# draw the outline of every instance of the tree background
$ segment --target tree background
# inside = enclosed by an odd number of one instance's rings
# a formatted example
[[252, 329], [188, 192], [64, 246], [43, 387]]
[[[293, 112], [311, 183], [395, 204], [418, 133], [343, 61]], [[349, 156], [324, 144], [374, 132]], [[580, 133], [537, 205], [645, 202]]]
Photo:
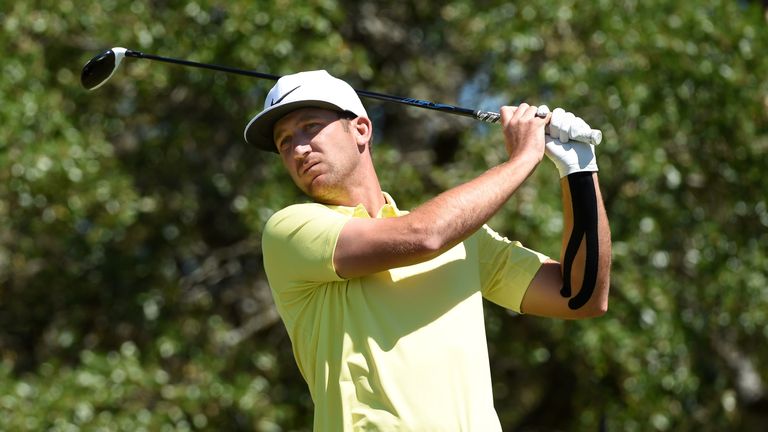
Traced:
[[[129, 58], [108, 84], [92, 93], [80, 88], [79, 74], [86, 60], [113, 46], [279, 74], [324, 68], [359, 88], [491, 110], [521, 101], [567, 107], [604, 132], [604, 142], [597, 150], [602, 188], [611, 222], [614, 248], [610, 310], [605, 317], [576, 323], [516, 315], [488, 305], [487, 322], [496, 405], [505, 430], [764, 430], [768, 422], [765, 382], [768, 362], [768, 181], [764, 174], [768, 144], [768, 33], [764, 3], [732, 0], [693, 2], [615, 0], [514, 2], [465, 0], [402, 2], [332, 0], [210, 1], [38, 1], [6, 3], [0, 11], [0, 237], [0, 430], [310, 430], [313, 407], [265, 282], [259, 241], [264, 222], [276, 210], [302, 198], [275, 158], [244, 144], [243, 127], [260, 106], [272, 83]], [[376, 129], [374, 152], [383, 187], [408, 209], [502, 161], [504, 154], [498, 127], [429, 111], [367, 101]], [[560, 256], [561, 205], [555, 167], [546, 160], [491, 224], [499, 231], [551, 256]]]

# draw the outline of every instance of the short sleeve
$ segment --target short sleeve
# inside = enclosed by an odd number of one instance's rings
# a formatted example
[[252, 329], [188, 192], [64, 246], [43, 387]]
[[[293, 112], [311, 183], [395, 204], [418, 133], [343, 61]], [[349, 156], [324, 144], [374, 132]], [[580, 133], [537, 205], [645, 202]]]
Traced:
[[524, 247], [520, 242], [510, 240], [500, 235], [485, 224], [475, 235], [478, 246], [481, 286], [482, 293], [485, 298], [501, 306], [519, 313], [523, 297], [528, 287], [541, 266], [549, 257]]
[[262, 242], [265, 270], [271, 286], [276, 287], [295, 284], [297, 282], [326, 282], [343, 280], [336, 274], [333, 264], [333, 255], [340, 232], [350, 218], [319, 204], [310, 203], [292, 205], [277, 212], [268, 220], [263, 233]]

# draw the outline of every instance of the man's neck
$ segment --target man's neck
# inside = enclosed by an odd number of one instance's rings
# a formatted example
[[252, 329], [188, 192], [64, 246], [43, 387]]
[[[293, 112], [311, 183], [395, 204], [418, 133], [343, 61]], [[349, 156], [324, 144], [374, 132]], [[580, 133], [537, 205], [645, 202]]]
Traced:
[[386, 204], [386, 200], [383, 194], [377, 174], [370, 159], [361, 163], [355, 171], [349, 174], [341, 186], [336, 197], [324, 202], [327, 204], [349, 206], [353, 207], [362, 204], [371, 217], [375, 218], [381, 208]]
[[351, 207], [355, 207], [359, 205], [363, 206], [371, 217], [375, 218], [381, 208], [387, 203], [378, 181], [369, 185], [361, 184], [354, 185], [349, 189], [335, 198], [315, 201], [325, 204]]
[[386, 203], [378, 178], [375, 171], [371, 170], [371, 174], [359, 177], [364, 181], [352, 185], [351, 195], [350, 196], [353, 206], [360, 204], [364, 206], [368, 213], [372, 218], [376, 217], [379, 211]]

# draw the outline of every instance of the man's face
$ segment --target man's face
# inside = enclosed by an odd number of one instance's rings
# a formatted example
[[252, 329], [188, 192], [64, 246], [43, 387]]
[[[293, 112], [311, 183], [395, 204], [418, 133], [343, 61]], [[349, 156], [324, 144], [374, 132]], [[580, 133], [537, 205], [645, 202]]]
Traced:
[[347, 120], [341, 119], [339, 112], [318, 108], [301, 108], [286, 115], [277, 122], [273, 129], [273, 138], [284, 165], [295, 183], [306, 194], [319, 202], [335, 203], [342, 197], [344, 182], [355, 181], [351, 177], [358, 161], [360, 151], [354, 131]]

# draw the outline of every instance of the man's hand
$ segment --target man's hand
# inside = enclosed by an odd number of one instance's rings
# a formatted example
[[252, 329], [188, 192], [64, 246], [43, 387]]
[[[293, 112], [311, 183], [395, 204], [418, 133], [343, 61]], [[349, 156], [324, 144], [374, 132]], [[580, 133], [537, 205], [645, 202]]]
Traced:
[[506, 149], [510, 160], [516, 159], [531, 160], [536, 165], [542, 160], [544, 153], [544, 129], [550, 116], [541, 117], [537, 115], [537, 106], [531, 106], [526, 103], [521, 103], [518, 107], [508, 106], [502, 107], [500, 111]]
[[546, 155], [556, 165], [561, 178], [573, 173], [585, 171], [592, 172], [598, 171], [595, 155], [594, 146], [575, 141], [570, 141], [571, 135], [581, 130], [591, 130], [590, 126], [582, 119], [569, 112], [565, 111], [561, 108], [556, 108], [551, 114], [551, 119], [546, 131], [547, 133], [545, 140]]

